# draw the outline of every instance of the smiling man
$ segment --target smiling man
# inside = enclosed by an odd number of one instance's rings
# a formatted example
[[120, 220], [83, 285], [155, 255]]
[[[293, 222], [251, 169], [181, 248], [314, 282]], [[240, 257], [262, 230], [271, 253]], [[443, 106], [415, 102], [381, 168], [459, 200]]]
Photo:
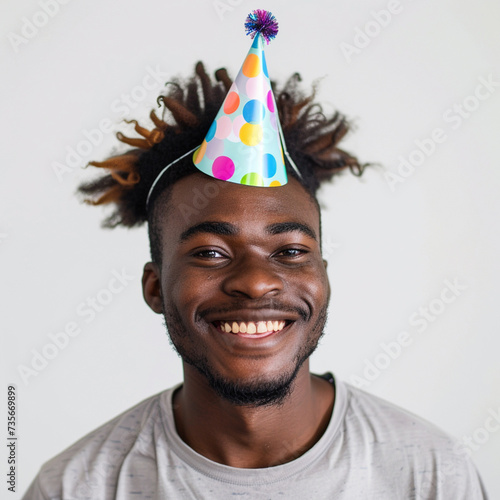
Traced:
[[[255, 87], [252, 50], [234, 84], [224, 69], [216, 72], [217, 83], [213, 83], [199, 62], [192, 80], [173, 83], [162, 101], [169, 119], [150, 113], [155, 127], [150, 131], [133, 122], [141, 138], [128, 138], [119, 133], [119, 139], [134, 148], [120, 155], [91, 164], [108, 172], [79, 188], [94, 204], [112, 203], [115, 208], [104, 224], [109, 227], [148, 224], [152, 260], [144, 266], [143, 285], [144, 299], [154, 312], [163, 315], [171, 343], [183, 360], [184, 382], [144, 401], [100, 427], [45, 464], [24, 498], [28, 500], [51, 499], [224, 499], [228, 498], [321, 500], [410, 499], [471, 500], [487, 498], [471, 460], [450, 437], [418, 417], [336, 379], [331, 373], [320, 376], [310, 373], [308, 361], [324, 331], [330, 292], [325, 262], [322, 258], [320, 208], [315, 196], [320, 183], [345, 170], [361, 175], [363, 169], [356, 158], [337, 147], [348, 128], [342, 115], [325, 116], [320, 107], [298, 90], [299, 75], [292, 76], [275, 100], [268, 79]], [[262, 51], [255, 41], [251, 49]]]
[[[179, 437], [196, 452], [218, 463], [243, 468], [259, 468], [277, 465], [307, 450], [324, 433], [333, 408], [334, 391], [331, 383], [309, 374], [308, 359], [323, 332], [329, 295], [329, 285], [320, 249], [319, 208], [304, 188], [294, 180], [279, 188], [252, 188], [235, 184], [220, 187], [221, 195], [188, 222], [175, 215], [175, 207], [211, 182], [205, 174], [195, 173], [177, 182], [165, 199], [163, 212], [172, 214], [161, 223], [161, 234], [169, 236], [162, 248], [161, 264], [146, 264], [143, 281], [145, 300], [155, 312], [164, 314], [171, 341], [184, 361], [184, 384], [173, 394], [173, 411]], [[286, 453], [282, 443], [293, 443], [294, 449]]]

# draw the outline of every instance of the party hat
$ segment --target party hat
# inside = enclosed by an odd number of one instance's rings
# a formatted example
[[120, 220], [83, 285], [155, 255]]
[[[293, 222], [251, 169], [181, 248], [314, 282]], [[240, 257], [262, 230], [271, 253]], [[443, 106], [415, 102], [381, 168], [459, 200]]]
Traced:
[[278, 33], [278, 24], [272, 13], [262, 10], [255, 10], [249, 15], [245, 24], [247, 33], [253, 38], [253, 42], [240, 70], [202, 144], [193, 154], [193, 162], [198, 169], [214, 178], [244, 185], [270, 187], [287, 184], [287, 177], [282, 146], [281, 129], [275, 101], [270, 82], [264, 51], [264, 40], [268, 43]]

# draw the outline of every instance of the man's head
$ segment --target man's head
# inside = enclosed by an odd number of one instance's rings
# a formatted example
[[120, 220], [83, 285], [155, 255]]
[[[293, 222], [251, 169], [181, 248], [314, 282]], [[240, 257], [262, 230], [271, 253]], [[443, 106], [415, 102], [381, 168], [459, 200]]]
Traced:
[[[277, 188], [255, 188], [211, 179], [202, 173], [196, 173], [177, 182], [167, 197], [157, 200], [166, 216], [159, 223], [163, 238], [161, 264], [146, 264], [143, 281], [144, 297], [155, 312], [164, 314], [171, 340], [184, 361], [202, 373], [219, 394], [235, 403], [253, 405], [275, 403], [285, 397], [298, 370], [314, 350], [323, 331], [329, 294], [328, 279], [320, 248], [320, 227], [318, 207], [307, 191], [294, 179], [284, 186]], [[192, 214], [189, 219], [179, 216], [178, 207], [192, 198], [194, 192], [204, 192], [208, 183], [217, 184], [219, 194], [206, 202], [204, 209]]]
[[199, 62], [195, 76], [185, 84], [173, 83], [169, 94], [160, 98], [172, 116], [160, 119], [152, 112], [153, 130], [144, 129], [135, 122], [135, 130], [144, 138], [131, 140], [118, 133], [118, 139], [136, 148], [123, 154], [92, 165], [108, 169], [110, 173], [79, 188], [82, 193], [99, 198], [92, 203], [115, 203], [115, 210], [105, 222], [105, 227], [132, 226], [148, 221], [152, 259], [145, 267], [143, 281], [144, 297], [153, 310], [164, 315], [172, 343], [184, 361], [186, 369], [203, 375], [217, 393], [235, 404], [260, 405], [279, 403], [285, 398], [298, 371], [313, 351], [323, 331], [329, 296], [329, 286], [320, 246], [320, 213], [315, 194], [321, 182], [347, 168], [359, 175], [363, 169], [356, 159], [336, 146], [348, 129], [345, 119], [337, 113], [330, 117], [324, 115], [320, 106], [312, 102], [313, 96], [305, 97], [298, 89], [299, 75], [294, 75], [277, 95], [276, 102], [287, 147], [301, 173], [300, 178], [288, 167], [289, 184], [270, 188], [247, 186], [216, 180], [201, 173], [193, 166], [190, 155], [167, 170], [156, 187], [146, 208], [146, 199], [151, 185], [164, 167], [202, 142], [232, 82], [223, 69], [216, 72], [217, 83], [213, 84]]

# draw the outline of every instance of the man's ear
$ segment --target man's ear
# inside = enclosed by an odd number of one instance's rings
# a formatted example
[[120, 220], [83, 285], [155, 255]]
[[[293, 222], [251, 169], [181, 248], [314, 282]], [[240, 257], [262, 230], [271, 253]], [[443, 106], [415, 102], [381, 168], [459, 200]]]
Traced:
[[142, 280], [143, 296], [146, 302], [152, 310], [158, 314], [162, 313], [163, 309], [163, 305], [160, 282], [160, 270], [158, 264], [151, 262], [147, 262], [144, 267]]

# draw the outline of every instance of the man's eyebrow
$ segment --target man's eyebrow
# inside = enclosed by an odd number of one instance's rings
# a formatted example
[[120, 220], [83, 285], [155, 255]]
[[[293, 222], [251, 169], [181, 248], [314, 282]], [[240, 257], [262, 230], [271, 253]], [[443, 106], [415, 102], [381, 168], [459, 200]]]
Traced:
[[298, 231], [315, 240], [318, 240], [315, 232], [309, 225], [297, 222], [283, 222], [281, 223], [276, 223], [266, 226], [266, 232], [272, 235], [276, 235], [289, 232]]
[[195, 235], [205, 233], [220, 235], [225, 236], [232, 236], [237, 234], [238, 232], [237, 228], [233, 225], [229, 223], [225, 222], [217, 222], [207, 221], [195, 225], [189, 228], [182, 233], [179, 239], [180, 243], [184, 242]]

